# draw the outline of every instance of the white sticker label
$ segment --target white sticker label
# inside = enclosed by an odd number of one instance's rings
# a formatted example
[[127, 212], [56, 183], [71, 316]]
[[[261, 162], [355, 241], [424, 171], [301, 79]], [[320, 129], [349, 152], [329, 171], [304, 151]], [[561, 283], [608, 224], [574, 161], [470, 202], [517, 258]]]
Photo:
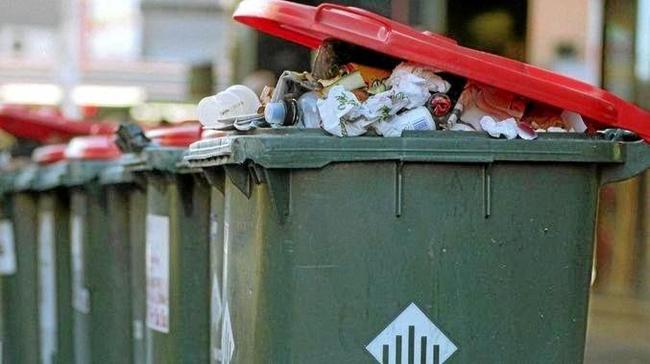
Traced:
[[168, 333], [170, 316], [169, 307], [169, 258], [170, 252], [169, 217], [157, 215], [148, 215], [146, 225], [146, 271], [147, 317], [146, 323], [149, 328], [164, 333]]
[[0, 220], [0, 275], [13, 275], [16, 271], [16, 263], [15, 246], [13, 228], [12, 222], [8, 219]]
[[140, 341], [144, 339], [144, 331], [143, 324], [142, 320], [133, 320], [133, 335], [134, 339]]
[[219, 231], [219, 224], [218, 217], [215, 213], [210, 216], [210, 237], [213, 242], [217, 241], [217, 239]]
[[232, 360], [235, 349], [234, 337], [232, 327], [230, 313], [227, 301], [227, 290], [229, 251], [229, 223], [226, 219], [223, 226], [224, 241], [223, 248], [223, 272], [222, 288], [219, 287], [217, 275], [213, 274], [212, 293], [212, 325], [214, 330], [219, 330], [220, 336], [220, 340], [215, 345], [221, 346], [212, 348], [213, 359], [222, 364], [229, 364]]
[[415, 304], [411, 303], [404, 311], [381, 332], [371, 343], [366, 346], [367, 351], [375, 358], [378, 363], [387, 364], [403, 363], [426, 364], [443, 364], [458, 348], [444, 334]]
[[40, 321], [41, 353], [42, 363], [51, 363], [57, 347], [56, 282], [55, 228], [53, 215], [51, 211], [45, 211], [40, 214], [38, 248], [39, 266], [39, 289], [40, 293], [39, 302], [40, 309], [39, 311]]
[[72, 215], [71, 220], [71, 255], [72, 277], [72, 305], [75, 310], [86, 314], [90, 312], [90, 301], [89, 292], [85, 286], [85, 264], [83, 244], [84, 228], [84, 217], [80, 215]]

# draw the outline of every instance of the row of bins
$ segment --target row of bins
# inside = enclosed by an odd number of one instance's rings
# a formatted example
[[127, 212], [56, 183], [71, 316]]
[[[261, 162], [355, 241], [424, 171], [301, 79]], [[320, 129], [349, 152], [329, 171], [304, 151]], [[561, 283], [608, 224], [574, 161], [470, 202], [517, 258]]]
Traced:
[[[209, 188], [205, 178], [182, 164], [182, 156], [188, 144], [200, 137], [200, 126], [193, 125], [149, 131], [153, 144], [138, 154], [122, 154], [111, 137], [95, 136], [74, 138], [68, 145], [51, 145], [34, 150], [33, 158], [35, 163], [12, 172], [3, 172], [0, 182], [2, 195], [1, 211], [2, 239], [11, 241], [12, 252], [3, 253], [15, 260], [13, 269], [4, 271], [0, 278], [2, 315], [0, 320], [2, 357], [4, 363], [192, 363], [209, 361], [209, 292], [203, 289], [209, 282], [209, 197]], [[168, 250], [163, 262], [157, 261], [150, 269], [166, 271], [166, 276], [150, 276], [147, 284], [147, 245], [154, 259], [161, 244]], [[150, 308], [163, 307], [167, 312], [150, 311], [147, 325], [147, 288], [155, 287], [155, 293], [167, 291], [167, 295], [156, 297]]]
[[[0, 174], [0, 274], [0, 346], [5, 363], [241, 363], [577, 363], [583, 360], [598, 192], [601, 185], [638, 175], [650, 166], [648, 143], [613, 140], [598, 134], [545, 133], [534, 141], [493, 139], [479, 132], [406, 132], [396, 138], [373, 137], [335, 138], [318, 129], [278, 128], [233, 132], [201, 139], [199, 126], [148, 132], [153, 144], [121, 155], [110, 137], [75, 138], [66, 146], [39, 150], [32, 165]], [[280, 0], [242, 0], [234, 19], [265, 32], [313, 48], [330, 37], [482, 82], [587, 117], [595, 126], [628, 129], [650, 141], [649, 113], [604, 91], [537, 68], [464, 48], [445, 38], [420, 31], [360, 9], [328, 4], [313, 7]]]
[[[592, 259], [594, 222], [599, 185], [639, 174], [650, 165], [648, 144], [616, 142], [588, 137], [546, 136], [533, 143], [492, 140], [485, 136], [456, 134], [389, 138], [336, 139], [318, 132], [300, 131], [235, 133], [201, 140], [198, 125], [155, 131], [164, 136], [192, 132], [196, 141], [189, 147], [159, 137], [138, 153], [121, 154], [110, 137], [75, 138], [66, 146], [52, 146], [37, 150], [34, 163], [12, 173], [3, 173], [0, 228], [4, 247], [13, 246], [15, 266], [0, 277], [2, 353], [5, 363], [166, 363], [235, 362], [240, 363], [369, 362], [375, 337], [385, 337], [384, 326], [399, 331], [399, 317], [420, 314], [439, 325], [437, 356], [456, 362], [482, 361], [523, 362], [533, 348], [542, 362], [577, 362], [582, 360]], [[430, 151], [461, 139], [464, 161], [439, 161]], [[525, 150], [527, 162], [504, 158], [484, 163], [485, 153], [497, 156], [504, 147]], [[367, 150], [389, 152], [379, 159], [367, 159]], [[569, 161], [562, 151], [572, 146], [581, 149]], [[409, 325], [421, 329], [422, 320]]]

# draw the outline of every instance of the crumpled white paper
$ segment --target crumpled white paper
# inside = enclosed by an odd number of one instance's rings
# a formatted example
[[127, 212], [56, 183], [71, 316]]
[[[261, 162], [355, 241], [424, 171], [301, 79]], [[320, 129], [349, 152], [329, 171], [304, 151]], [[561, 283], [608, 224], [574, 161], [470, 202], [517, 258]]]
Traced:
[[391, 99], [392, 94], [389, 90], [369, 97], [363, 104], [361, 113], [367, 120], [385, 120], [395, 115], [403, 106], [394, 104], [392, 98]]
[[[342, 86], [336, 86], [330, 89], [325, 99], [318, 100], [317, 104], [322, 121], [324, 129], [331, 134], [339, 136], [357, 136], [365, 134], [371, 125], [376, 124], [383, 123], [379, 128], [375, 125], [375, 129], [383, 135], [400, 133], [404, 130], [410, 130], [406, 124], [402, 125], [393, 121], [401, 110], [413, 110], [423, 106], [431, 96], [430, 92], [448, 92], [450, 85], [431, 70], [421, 66], [404, 63], [397, 67], [387, 82], [392, 87], [388, 90], [371, 96], [363, 103], [359, 102], [353, 93], [345, 90]], [[385, 129], [385, 133], [380, 131]]]
[[459, 123], [454, 123], [449, 129], [449, 130], [454, 131], [464, 131], [475, 132], [476, 130], [471, 126], [467, 124]]
[[420, 131], [435, 130], [436, 126], [432, 116], [428, 110], [424, 107], [419, 107], [388, 119], [375, 123], [373, 126], [377, 133], [385, 137], [400, 137], [405, 130], [415, 130]]
[[433, 93], [439, 93], [437, 92], [447, 93], [451, 87], [451, 84], [435, 73], [435, 70], [425, 66], [413, 63], [403, 62], [394, 69], [388, 80], [388, 84], [394, 86], [402, 81], [402, 79], [414, 76], [422, 80], [427, 88], [427, 90]]
[[373, 122], [366, 119], [356, 121], [361, 115], [361, 104], [353, 93], [345, 90], [343, 86], [335, 86], [329, 92], [327, 98], [318, 100], [317, 105], [322, 121], [323, 128], [328, 132], [334, 135], [341, 136], [357, 136], [366, 134], [368, 125]]
[[561, 115], [562, 120], [564, 120], [569, 130], [574, 132], [583, 133], [587, 131], [587, 126], [583, 120], [580, 114], [570, 111], [564, 110]]
[[405, 73], [392, 80], [389, 79], [389, 83], [392, 87], [388, 92], [392, 93], [392, 98], [396, 103], [400, 101], [404, 103], [404, 108], [411, 109], [424, 105], [431, 95], [429, 91], [429, 87], [426, 80], [410, 73]]
[[502, 136], [509, 140], [519, 137], [526, 140], [532, 140], [537, 138], [535, 131], [530, 128], [520, 127], [516, 119], [512, 118], [509, 118], [502, 121], [497, 121], [493, 118], [489, 116], [485, 116], [481, 118], [480, 123], [481, 128], [491, 136], [495, 138], [499, 138]]
[[[416, 79], [406, 78], [398, 85], [389, 90], [370, 97], [363, 103], [359, 102], [353, 93], [345, 90], [342, 86], [336, 86], [331, 89], [325, 99], [320, 99], [317, 103], [323, 124], [323, 128], [331, 134], [339, 136], [358, 136], [366, 133], [369, 126], [375, 123], [387, 123], [380, 130], [392, 128], [390, 121], [395, 118], [398, 112], [405, 109], [422, 107], [430, 95], [422, 85], [422, 79]], [[395, 126], [400, 133], [406, 126]]]
[[507, 119], [499, 122], [489, 116], [483, 116], [480, 120], [480, 124], [481, 128], [491, 136], [495, 138], [499, 138], [503, 136], [510, 140], [517, 138], [517, 121], [513, 118]]

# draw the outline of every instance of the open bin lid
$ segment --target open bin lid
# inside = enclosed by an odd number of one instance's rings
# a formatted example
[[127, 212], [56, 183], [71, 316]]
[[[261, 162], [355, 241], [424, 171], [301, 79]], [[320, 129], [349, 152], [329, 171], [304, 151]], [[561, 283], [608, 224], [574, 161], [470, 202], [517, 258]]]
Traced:
[[167, 147], [178, 147], [185, 148], [201, 138], [202, 128], [198, 122], [184, 125], [172, 127], [165, 127], [148, 130], [145, 134], [147, 137], [159, 145]]
[[115, 135], [107, 135], [105, 136], [89, 136], [73, 138], [69, 143], [65, 151], [65, 158], [69, 160], [114, 160], [120, 157], [121, 153], [115, 142]]
[[0, 109], [0, 128], [17, 137], [28, 139], [43, 143], [53, 143], [69, 141], [73, 137], [92, 134], [113, 134], [116, 129], [116, 125], [111, 123], [69, 120], [59, 115], [55, 114], [31, 111], [22, 108], [12, 107], [4, 107]]
[[233, 15], [235, 20], [272, 35], [315, 49], [326, 39], [334, 38], [383, 53], [401, 59], [421, 64], [445, 71], [526, 97], [530, 99], [580, 114], [591, 122], [600, 126], [626, 129], [635, 132], [645, 140], [650, 142], [650, 113], [600, 88], [521, 62], [460, 46], [454, 41], [441, 35], [420, 31], [363, 9], [325, 3], [315, 7], [279, 0], [243, 0]]
[[39, 147], [35, 149], [32, 154], [32, 160], [37, 163], [41, 165], [45, 165], [55, 163], [64, 159], [65, 159], [65, 151], [67, 147], [67, 144], [53, 144]]

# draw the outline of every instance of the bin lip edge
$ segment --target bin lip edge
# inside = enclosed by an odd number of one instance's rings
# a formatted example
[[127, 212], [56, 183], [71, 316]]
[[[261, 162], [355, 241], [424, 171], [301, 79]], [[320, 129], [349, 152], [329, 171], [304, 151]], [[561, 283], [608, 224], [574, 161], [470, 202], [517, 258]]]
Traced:
[[[293, 133], [280, 135], [276, 134], [233, 135], [199, 141], [192, 145], [183, 159], [192, 168], [206, 168], [232, 164], [243, 164], [250, 161], [267, 168], [295, 168], [319, 168], [331, 163], [344, 162], [365, 162], [390, 161], [444, 163], [544, 162], [569, 163], [625, 163], [625, 143], [607, 140], [582, 134], [569, 134], [563, 133], [543, 135], [535, 141], [495, 139], [481, 133], [455, 132], [425, 132], [395, 138], [371, 137], [340, 138], [322, 135]], [[300, 155], [308, 156], [301, 160]], [[293, 160], [286, 156], [293, 156]]]
[[[145, 148], [139, 153], [130, 154], [125, 158], [121, 164], [127, 172], [134, 173], [156, 172], [174, 174], [194, 173], [193, 167], [185, 164], [184, 158], [188, 151], [187, 148], [168, 146], [151, 145]], [[156, 155], [162, 155], [162, 158], [155, 158]]]

